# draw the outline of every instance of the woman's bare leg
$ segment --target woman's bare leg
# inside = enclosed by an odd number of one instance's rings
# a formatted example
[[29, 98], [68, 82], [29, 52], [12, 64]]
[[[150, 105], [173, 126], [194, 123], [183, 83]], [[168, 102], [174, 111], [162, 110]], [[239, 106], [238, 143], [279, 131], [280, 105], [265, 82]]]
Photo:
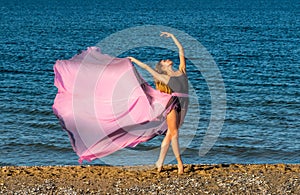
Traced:
[[169, 129], [168, 128], [166, 135], [163, 140], [161, 146], [161, 148], [159, 158], [156, 163], [156, 165], [159, 173], [161, 171], [165, 158], [169, 148], [169, 146], [171, 142], [171, 137]]
[[172, 110], [167, 116], [168, 131], [162, 143], [161, 148], [160, 156], [156, 164], [158, 171], [160, 171], [162, 166], [169, 147], [171, 141], [172, 145], [172, 149], [177, 161], [178, 165], [178, 174], [182, 174], [183, 172], [183, 164], [181, 159], [180, 152], [178, 137], [178, 117], [179, 115], [176, 110]]
[[178, 174], [182, 174], [183, 172], [183, 165], [180, 154], [178, 139], [178, 137], [173, 137], [171, 143], [172, 143], [172, 147], [174, 155], [175, 155], [178, 165]]
[[168, 127], [170, 131], [171, 137], [172, 149], [177, 161], [178, 165], [178, 174], [182, 174], [183, 172], [183, 164], [181, 159], [179, 143], [179, 133], [178, 129], [179, 115], [177, 111], [173, 110], [168, 114], [167, 119], [167, 121]]

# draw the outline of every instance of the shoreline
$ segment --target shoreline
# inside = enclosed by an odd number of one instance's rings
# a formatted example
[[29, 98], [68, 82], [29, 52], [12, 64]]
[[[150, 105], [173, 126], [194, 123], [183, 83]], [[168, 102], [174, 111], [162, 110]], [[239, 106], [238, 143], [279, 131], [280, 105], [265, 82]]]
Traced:
[[176, 165], [165, 165], [160, 173], [157, 172], [155, 167], [151, 165], [131, 166], [113, 166], [91, 165], [74, 165], [42, 166], [4, 166], [0, 167], [0, 194], [11, 194], [15, 193], [22, 194], [104, 194], [214, 194], [251, 194], [255, 193], [264, 194], [296, 194], [300, 192], [300, 164], [214, 164], [210, 165], [192, 164], [185, 164], [184, 169], [185, 173], [182, 175], [177, 175], [177, 169]]

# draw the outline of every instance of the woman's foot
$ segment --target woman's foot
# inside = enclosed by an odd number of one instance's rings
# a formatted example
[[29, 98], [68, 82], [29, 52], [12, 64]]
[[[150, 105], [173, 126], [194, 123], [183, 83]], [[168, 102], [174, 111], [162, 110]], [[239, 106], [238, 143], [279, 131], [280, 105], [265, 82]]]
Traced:
[[184, 168], [182, 163], [178, 163], [178, 173], [179, 175], [184, 173]]
[[158, 172], [161, 172], [162, 168], [162, 163], [159, 163], [158, 160], [155, 164]]
[[184, 169], [182, 161], [180, 157], [177, 158], [178, 166], [177, 164], [178, 170], [178, 174], [183, 174], [184, 173]]

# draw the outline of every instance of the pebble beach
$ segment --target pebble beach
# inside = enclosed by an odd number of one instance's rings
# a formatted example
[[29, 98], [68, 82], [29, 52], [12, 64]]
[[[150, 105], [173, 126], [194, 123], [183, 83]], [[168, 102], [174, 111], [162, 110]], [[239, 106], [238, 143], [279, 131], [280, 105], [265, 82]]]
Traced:
[[[65, 195], [82, 194], [184, 194], [252, 194], [295, 194], [300, 195], [300, 93], [299, 89], [300, 73], [300, 63], [299, 46], [300, 38], [299, 1], [293, 0], [271, 1], [267, 0], [209, 1], [190, 0], [186, 1], [126, 1], [73, 0], [59, 1], [12, 0], [2, 1], [0, 16], [0, 73], [1, 80], [0, 91], [0, 195], [13, 194], [61, 194]], [[178, 175], [176, 165], [171, 165], [174, 161], [167, 161], [162, 172], [158, 173], [152, 164], [161, 145], [161, 138], [155, 139], [128, 150], [113, 154], [106, 159], [99, 159], [84, 165], [77, 165], [78, 156], [74, 153], [68, 136], [53, 113], [52, 107], [57, 91], [54, 82], [53, 66], [57, 60], [68, 60], [88, 47], [100, 45], [104, 53], [106, 48], [100, 44], [109, 38], [116, 37], [106, 46], [107, 50], [116, 47], [116, 57], [133, 56], [154, 67], [158, 60], [168, 58], [174, 60], [174, 66], [179, 64], [178, 53], [171, 49], [172, 42], [165, 42], [159, 37], [160, 31], [167, 31], [171, 28], [184, 46], [187, 57], [187, 70], [189, 77], [189, 84], [196, 94], [190, 93], [191, 97], [189, 112], [181, 129], [182, 155], [185, 164], [183, 175]], [[210, 134], [208, 128], [216, 130], [210, 123], [215, 118], [213, 108], [221, 106], [213, 103], [220, 100], [220, 96], [213, 98], [214, 92], [223, 82], [226, 90], [226, 116], [221, 130]], [[218, 68], [204, 69], [208, 59], [192, 45], [200, 43], [212, 58]], [[218, 139], [207, 154], [200, 157], [201, 148], [205, 140], [206, 134]], [[218, 80], [209, 75], [205, 76], [210, 69], [214, 73], [220, 71], [222, 79]], [[144, 28], [146, 33], [139, 35], [135, 32], [137, 27]], [[141, 70], [146, 81], [152, 82], [153, 78]], [[127, 41], [134, 37], [138, 45]], [[124, 35], [124, 31], [132, 33]], [[107, 164], [115, 166], [103, 166]]]
[[178, 175], [176, 165], [168, 165], [164, 166], [162, 172], [158, 173], [154, 166], [100, 166], [96, 165], [90, 166], [32, 166], [28, 167], [22, 166], [5, 166], [1, 167], [0, 182], [0, 194], [299, 194], [300, 190], [300, 164], [254, 164], [250, 165], [234, 164], [219, 164], [215, 165], [184, 165], [184, 175]]

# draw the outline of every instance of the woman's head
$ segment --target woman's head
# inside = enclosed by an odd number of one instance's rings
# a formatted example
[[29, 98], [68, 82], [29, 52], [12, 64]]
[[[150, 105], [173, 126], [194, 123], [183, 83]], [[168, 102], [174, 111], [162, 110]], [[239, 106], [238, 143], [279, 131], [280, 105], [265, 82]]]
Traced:
[[173, 65], [173, 61], [169, 60], [171, 59], [168, 59], [164, 60], [160, 60], [156, 65], [156, 71], [161, 74], [167, 74], [166, 70], [172, 66]]

